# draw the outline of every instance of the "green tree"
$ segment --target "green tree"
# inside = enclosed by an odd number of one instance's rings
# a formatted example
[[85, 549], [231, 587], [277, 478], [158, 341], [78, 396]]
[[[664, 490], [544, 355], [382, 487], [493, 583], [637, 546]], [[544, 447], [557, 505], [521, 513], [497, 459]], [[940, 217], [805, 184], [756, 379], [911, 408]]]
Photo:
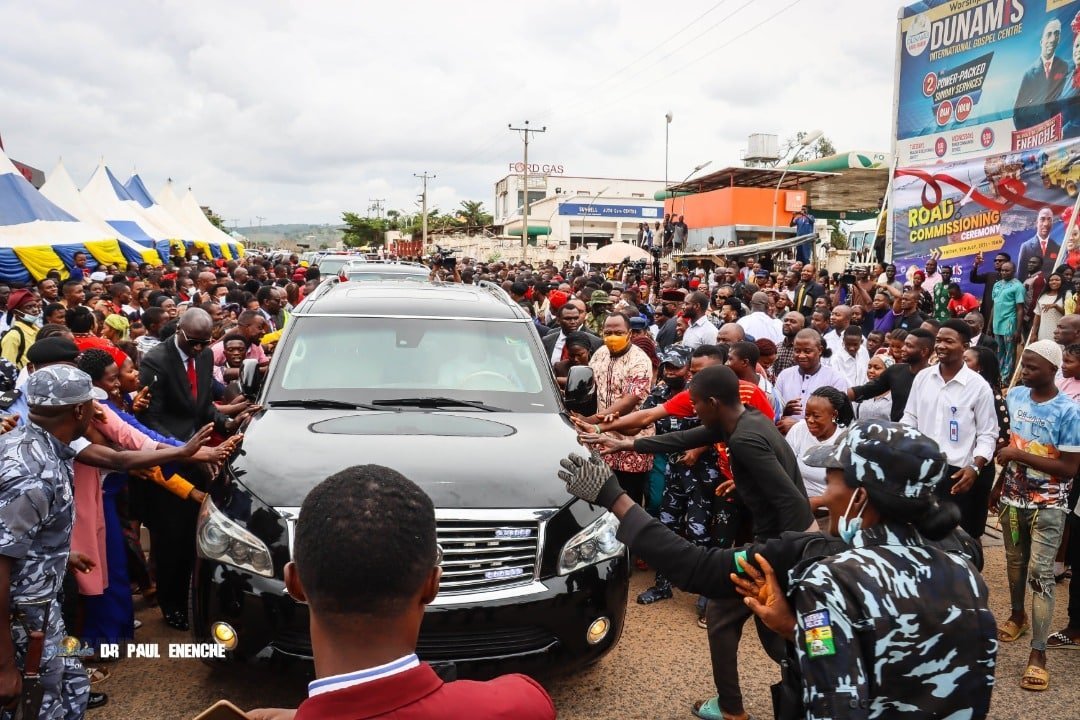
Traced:
[[830, 225], [830, 243], [832, 248], [840, 250], [848, 249], [849, 245], [849, 240], [847, 234], [837, 225]]
[[228, 233], [228, 231], [225, 227], [224, 220], [211, 209], [208, 207], [203, 208], [205, 216], [215, 227], [224, 232]]
[[480, 227], [492, 224], [493, 220], [493, 216], [484, 210], [482, 201], [471, 201], [467, 200], [461, 202], [461, 210], [458, 215], [459, 220], [466, 226], [475, 227]]
[[359, 247], [369, 245], [378, 245], [383, 244], [388, 226], [387, 220], [379, 218], [370, 218], [361, 216], [356, 213], [347, 211], [342, 213], [342, 219], [344, 224], [342, 242], [349, 247]]
[[799, 131], [795, 136], [786, 140], [782, 148], [782, 157], [791, 158], [796, 147], [801, 149], [798, 155], [798, 161], [804, 161], [833, 155], [837, 153], [834, 143], [827, 136], [823, 135], [806, 148], [801, 148], [801, 143], [807, 132]]

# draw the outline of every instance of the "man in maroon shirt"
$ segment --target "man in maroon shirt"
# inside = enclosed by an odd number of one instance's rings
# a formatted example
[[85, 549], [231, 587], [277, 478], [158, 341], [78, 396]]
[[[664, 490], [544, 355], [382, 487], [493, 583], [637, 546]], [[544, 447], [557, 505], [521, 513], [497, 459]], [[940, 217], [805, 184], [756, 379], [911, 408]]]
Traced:
[[419, 487], [394, 470], [376, 465], [353, 466], [328, 478], [312, 490], [303, 503], [296, 528], [293, 561], [284, 567], [285, 583], [290, 596], [309, 606], [311, 638], [317, 679], [309, 684], [309, 697], [296, 710], [264, 709], [248, 713], [254, 720], [363, 720], [392, 717], [396, 720], [438, 718], [442, 720], [512, 718], [516, 720], [554, 720], [556, 713], [551, 699], [539, 684], [524, 675], [506, 675], [487, 682], [459, 681], [444, 683], [429, 665], [418, 660], [415, 650], [425, 607], [437, 596], [441, 574], [441, 550], [437, 544], [433, 502]]

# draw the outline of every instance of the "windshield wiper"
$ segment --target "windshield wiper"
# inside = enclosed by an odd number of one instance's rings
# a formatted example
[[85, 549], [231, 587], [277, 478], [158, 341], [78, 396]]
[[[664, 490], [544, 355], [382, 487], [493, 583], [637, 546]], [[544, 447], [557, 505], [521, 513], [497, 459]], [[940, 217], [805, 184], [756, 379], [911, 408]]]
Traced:
[[435, 396], [437, 397], [409, 397], [405, 398], [373, 400], [372, 404], [378, 406], [418, 407], [423, 408], [452, 407], [468, 407], [488, 412], [510, 412], [505, 409], [489, 405], [482, 402], [456, 399], [447, 397]]
[[340, 409], [351, 410], [362, 409], [380, 411], [384, 409], [371, 404], [349, 402], [330, 399], [291, 399], [287, 400], [278, 400], [269, 402], [270, 407], [291, 407], [321, 409]]

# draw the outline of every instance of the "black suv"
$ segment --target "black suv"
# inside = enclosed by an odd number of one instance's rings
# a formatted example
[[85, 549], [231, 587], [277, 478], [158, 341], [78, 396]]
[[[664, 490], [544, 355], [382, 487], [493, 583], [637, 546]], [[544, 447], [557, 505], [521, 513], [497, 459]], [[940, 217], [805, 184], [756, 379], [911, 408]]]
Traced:
[[556, 476], [559, 458], [580, 450], [532, 320], [498, 287], [405, 282], [343, 283], [328, 280], [293, 312], [257, 398], [266, 409], [247, 428], [242, 448], [201, 509], [197, 535], [198, 554], [192, 598], [195, 635], [224, 644], [233, 660], [280, 655], [311, 658], [307, 609], [287, 595], [282, 578], [300, 505], [310, 489], [324, 478], [350, 465], [374, 463], [396, 469], [425, 489], [437, 507], [438, 540], [444, 552], [441, 591], [424, 619], [418, 646], [419, 657], [465, 677], [487, 677], [515, 670], [535, 673], [576, 667], [599, 659], [617, 643], [623, 627], [629, 572], [626, 550], [616, 539], [617, 522], [610, 513], [569, 496]]

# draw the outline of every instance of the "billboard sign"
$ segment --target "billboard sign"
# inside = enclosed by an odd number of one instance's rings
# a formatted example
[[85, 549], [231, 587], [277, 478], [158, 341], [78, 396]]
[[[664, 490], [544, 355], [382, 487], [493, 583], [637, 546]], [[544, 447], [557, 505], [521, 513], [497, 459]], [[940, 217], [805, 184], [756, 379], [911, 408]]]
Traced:
[[932, 166], [899, 167], [894, 178], [891, 209], [893, 228], [893, 258], [899, 274], [909, 278], [916, 267], [923, 267], [929, 258], [935, 258], [940, 266], [949, 265], [963, 288], [978, 295], [982, 288], [968, 284], [968, 272], [977, 253], [985, 253], [984, 271], [993, 269], [989, 260], [997, 252], [1006, 251], [1017, 264], [1017, 277], [1022, 280], [1027, 276], [1029, 259], [1038, 254], [1045, 270], [1067, 260], [1080, 265], [1080, 246], [1064, 241], [1064, 232], [1080, 186], [1080, 138], [1028, 152], [1002, 154]]
[[632, 206], [577, 203], [564, 202], [559, 205], [559, 215], [563, 216], [584, 217], [595, 217], [616, 219], [623, 218], [659, 220], [663, 217], [662, 208], [659, 204], [654, 206]]
[[897, 119], [897, 155], [901, 166], [933, 163], [998, 153], [1021, 152], [1080, 136], [1080, 0], [923, 0], [903, 9], [900, 21]]

